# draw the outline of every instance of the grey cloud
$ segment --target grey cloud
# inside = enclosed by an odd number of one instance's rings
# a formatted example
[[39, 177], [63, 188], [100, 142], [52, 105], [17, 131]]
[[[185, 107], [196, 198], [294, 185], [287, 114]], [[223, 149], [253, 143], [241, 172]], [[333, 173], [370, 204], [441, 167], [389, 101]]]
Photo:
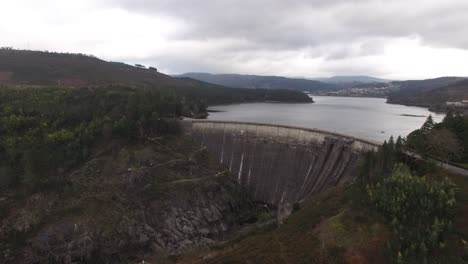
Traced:
[[195, 58], [182, 56], [170, 56], [163, 55], [159, 56], [150, 57], [143, 59], [128, 59], [130, 61], [144, 65], [149, 66], [164, 67], [159, 69], [159, 70], [168, 74], [176, 74], [195, 71], [202, 72], [210, 72], [214, 73], [229, 72], [233, 72], [233, 69], [231, 69], [224, 64], [218, 63], [216, 61], [208, 60], [200, 60]]
[[361, 64], [350, 62], [346, 63], [338, 62], [330, 62], [322, 66], [322, 70], [325, 72], [331, 73], [331, 75], [338, 73], [346, 73], [346, 75], [360, 75], [364, 73], [371, 76], [384, 76], [389, 73], [383, 71], [376, 65], [360, 63]]
[[389, 4], [383, 4], [386, 2], [372, 1], [375, 4], [354, 6], [355, 7], [339, 11], [339, 16], [343, 24], [357, 36], [361, 36], [378, 35], [386, 37], [399, 37], [413, 35], [418, 35], [429, 45], [438, 45], [448, 47], [454, 47], [468, 49], [467, 41], [468, 37], [468, 28], [464, 26], [468, 23], [468, 2], [460, 0], [428, 1], [421, 0], [417, 1], [388, 1]]
[[384, 48], [385, 38], [375, 38], [377, 39], [358, 40], [354, 43], [348, 43], [348, 45], [342, 45], [324, 46], [326, 47], [316, 49], [315, 52], [317, 56], [321, 54], [328, 54], [325, 56], [326, 60], [338, 60], [354, 58], [358, 57], [371, 56], [382, 54], [384, 52]]
[[468, 50], [468, 4], [467, 0], [390, 0], [257, 0], [248, 1], [230, 0], [207, 1], [193, 0], [105, 0], [111, 5], [149, 16], [163, 16], [178, 20], [185, 26], [170, 36], [171, 40], [179, 42], [190, 41], [204, 42], [208, 46], [217, 41], [224, 41], [222, 47], [215, 48], [211, 54], [202, 54], [186, 57], [174, 54], [156, 58], [165, 63], [171, 71], [201, 71], [226, 72], [239, 70], [246, 64], [264, 60], [265, 56], [277, 54], [288, 56], [292, 51], [301, 52], [308, 58], [321, 58], [325, 61], [321, 71], [333, 74], [389, 74], [385, 72], [379, 72], [369, 65], [351, 66], [349, 61], [356, 62], [356, 58], [384, 55], [385, 43], [400, 38], [417, 37], [425, 45], [437, 47], [450, 47]]
[[436, 8], [430, 10], [424, 0], [409, 1], [357, 0], [353, 1], [337, 0], [295, 0], [291, 1], [275, 0], [240, 1], [232, 0], [210, 1], [184, 0], [116, 0], [116, 4], [129, 10], [150, 14], [156, 14], [174, 17], [184, 21], [188, 25], [188, 30], [177, 35], [177, 39], [236, 38], [243, 38], [275, 50], [295, 49], [307, 46], [316, 46], [331, 43], [345, 43], [363, 37], [400, 37], [418, 33], [426, 42], [449, 46], [468, 48], [466, 37], [462, 35], [468, 36], [468, 30], [465, 26], [468, 22], [468, 2], [460, 0], [448, 0], [440, 1]]
[[[273, 49], [295, 49], [300, 47], [320, 44], [324, 41], [336, 38], [334, 19], [327, 10], [333, 7], [349, 1], [337, 0], [324, 1], [320, 0], [306, 1], [302, 0], [296, 1], [269, 1], [265, 0], [253, 1], [237, 1], [233, 0], [217, 1], [197, 1], [193, 0], [185, 1], [178, 0], [172, 1], [146, 1], [142, 0], [132, 1], [123, 0], [118, 2], [123, 8], [148, 14], [155, 14], [175, 17], [186, 22], [188, 30], [179, 34], [176, 38], [181, 39], [232, 38], [243, 38]], [[357, 2], [366, 2], [362, 0]]]
[[[421, 76], [432, 75], [439, 71], [448, 72], [447, 68], [459, 74], [463, 74], [468, 56], [468, 0], [229, 0], [91, 0], [69, 1], [44, 0], [39, 4], [32, 0], [7, 0], [2, 6], [3, 13], [0, 17], [0, 32], [4, 38], [2, 43], [23, 48], [31, 42], [33, 48], [91, 53], [107, 59], [150, 64], [173, 73], [187, 71], [238, 72], [258, 74], [282, 74], [296, 76], [309, 76], [358, 73], [363, 74], [380, 73], [384, 75], [394, 76], [415, 74]], [[17, 20], [18, 14], [23, 14], [24, 19]]]

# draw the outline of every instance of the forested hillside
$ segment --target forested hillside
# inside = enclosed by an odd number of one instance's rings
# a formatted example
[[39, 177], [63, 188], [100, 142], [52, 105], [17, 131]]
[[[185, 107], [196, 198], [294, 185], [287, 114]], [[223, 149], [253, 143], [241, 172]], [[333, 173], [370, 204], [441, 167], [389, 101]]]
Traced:
[[396, 87], [396, 91], [391, 93], [388, 97], [388, 102], [390, 103], [429, 107], [434, 110], [439, 110], [443, 111], [446, 110], [445, 103], [448, 101], [460, 101], [468, 98], [468, 83], [465, 78], [455, 77], [445, 77], [441, 78], [416, 81], [393, 82], [392, 85]]
[[[212, 160], [205, 150], [178, 132], [177, 117], [192, 106], [188, 100], [153, 89], [131, 88], [123, 86], [107, 86], [98, 88], [67, 89], [63, 88], [0, 88], [0, 212], [0, 263], [129, 263], [136, 259], [143, 259], [148, 252], [158, 252], [160, 258], [179, 254], [193, 248], [204, 247], [214, 244], [251, 217], [251, 205], [240, 193], [234, 180], [217, 161]], [[183, 221], [184, 226], [174, 225], [176, 220]]]
[[105, 142], [114, 138], [131, 141], [151, 135], [174, 134], [177, 130], [174, 117], [180, 116], [185, 107], [191, 107], [172, 96], [163, 95], [156, 91], [150, 90], [141, 90], [123, 87], [108, 87], [104, 89], [70, 89], [52, 88], [0, 89], [0, 157], [1, 173], [0, 177], [3, 187], [14, 186], [24, 186], [33, 189], [55, 181], [60, 174], [76, 166], [90, 157], [93, 148], [99, 142]]
[[0, 83], [9, 84], [51, 85], [59, 85], [67, 87], [81, 87], [93, 84], [131, 84], [135, 85], [150, 84], [162, 86], [167, 85], [182, 85], [184, 84], [168, 76], [149, 69], [131, 66], [123, 63], [115, 62], [108, 62], [95, 57], [82, 54], [63, 53], [20, 50], [0, 49]]
[[76, 54], [4, 49], [0, 49], [0, 85], [14, 87], [20, 86], [24, 87], [31, 86], [55, 86], [67, 88], [76, 88], [91, 87], [98, 89], [112, 85], [118, 85], [136, 88], [157, 89], [162, 93], [169, 94], [206, 104], [218, 104], [260, 101], [312, 102], [310, 98], [301, 92], [289, 91], [274, 92], [264, 89], [242, 89], [238, 90], [195, 80], [187, 78], [176, 78], [160, 73], [153, 67], [146, 68], [142, 65], [132, 66], [122, 63], [104, 61], [92, 56]]
[[431, 116], [429, 117], [422, 127], [408, 135], [407, 140], [407, 145], [409, 149], [426, 157], [436, 158], [445, 162], [451, 162], [462, 166], [468, 169], [468, 117], [460, 114], [449, 111], [441, 123], [434, 123]]

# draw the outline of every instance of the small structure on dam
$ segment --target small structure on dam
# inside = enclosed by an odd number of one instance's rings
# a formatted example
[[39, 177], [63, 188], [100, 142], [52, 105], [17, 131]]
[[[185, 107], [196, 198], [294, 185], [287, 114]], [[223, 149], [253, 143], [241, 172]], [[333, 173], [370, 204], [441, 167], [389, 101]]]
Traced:
[[201, 120], [182, 120], [184, 132], [191, 135], [195, 141], [203, 145], [225, 165], [237, 179], [243, 190], [247, 192], [253, 200], [278, 207], [279, 220], [290, 214], [294, 203], [302, 201], [328, 188], [353, 181], [352, 173], [361, 154], [370, 151], [376, 151], [379, 147], [378, 143], [340, 134], [313, 129], [267, 124]]

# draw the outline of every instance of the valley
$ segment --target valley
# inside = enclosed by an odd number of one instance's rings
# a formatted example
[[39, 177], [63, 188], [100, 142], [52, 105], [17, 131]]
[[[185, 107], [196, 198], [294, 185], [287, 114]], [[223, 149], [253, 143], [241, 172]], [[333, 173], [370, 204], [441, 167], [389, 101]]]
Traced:
[[446, 103], [448, 102], [460, 102], [465, 99], [468, 100], [468, 91], [466, 78], [462, 77], [444, 77], [432, 79], [420, 80], [396, 81], [382, 79], [366, 76], [338, 76], [327, 78], [306, 79], [294, 78], [289, 78], [274, 76], [263, 76], [232, 74], [186, 73], [178, 76], [188, 77], [206, 82], [235, 88], [266, 89], [286, 89], [306, 92], [312, 95], [327, 96], [364, 97], [387, 98], [387, 102], [391, 104], [399, 104], [413, 106], [427, 107], [436, 112], [445, 112], [449, 110], [465, 110], [454, 108]]
[[[5, 50], [1, 52], [0, 127], [0, 263], [243, 263], [251, 261], [262, 263], [388, 263], [404, 260], [450, 259], [451, 263], [462, 263], [467, 256], [465, 223], [467, 179], [432, 166], [430, 156], [462, 163], [466, 161], [466, 153], [453, 147], [459, 142], [466, 146], [465, 117], [457, 114], [436, 115], [422, 124], [429, 114], [428, 109], [386, 105], [384, 99], [317, 96], [315, 101], [301, 90], [226, 87], [186, 78], [174, 78], [145, 67], [111, 63], [87, 55]], [[400, 211], [392, 215], [378, 205], [392, 201], [394, 190], [380, 200], [372, 194], [372, 188], [390, 188], [386, 182], [402, 177], [416, 188], [435, 188], [448, 195], [442, 197], [426, 191], [416, 193], [445, 206], [435, 208], [413, 205], [430, 216], [422, 228], [402, 218], [402, 225], [396, 226], [388, 217], [401, 217]], [[426, 236], [427, 229], [436, 230], [427, 244], [411, 244], [413, 234]], [[318, 118], [327, 121], [318, 127], [303, 127], [304, 121]], [[404, 156], [405, 148], [423, 155], [419, 158]], [[431, 226], [434, 213], [442, 221], [437, 230]], [[322, 126], [337, 117], [341, 128]], [[395, 236], [396, 228], [403, 228], [409, 236], [400, 238]], [[244, 120], [233, 111], [237, 106], [248, 118]], [[390, 138], [392, 131], [401, 131], [404, 138]], [[369, 115], [374, 115], [373, 127], [365, 127], [372, 119]], [[407, 200], [399, 207], [420, 200]], [[381, 133], [383, 126], [390, 134]], [[448, 228], [453, 220], [455, 229]], [[320, 123], [316, 120], [307, 126]]]
[[225, 0], [70, 0], [2, 0], [0, 14], [0, 264], [468, 264], [468, 26], [468, 0], [361, 1], [297, 0]]

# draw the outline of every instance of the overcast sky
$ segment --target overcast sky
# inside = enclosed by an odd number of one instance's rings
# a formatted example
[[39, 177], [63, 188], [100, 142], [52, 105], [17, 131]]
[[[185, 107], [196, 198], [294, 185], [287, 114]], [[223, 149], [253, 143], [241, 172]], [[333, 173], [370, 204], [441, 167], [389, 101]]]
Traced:
[[468, 76], [468, 0], [462, 0], [127, 0], [0, 0], [0, 46], [12, 46], [16, 48], [93, 54], [103, 59], [131, 63], [140, 63], [158, 68], [163, 72], [171, 74], [187, 72], [239, 73], [266, 75], [276, 75], [311, 78], [338, 75], [370, 75], [383, 78], [398, 79], [428, 78], [442, 76]]

